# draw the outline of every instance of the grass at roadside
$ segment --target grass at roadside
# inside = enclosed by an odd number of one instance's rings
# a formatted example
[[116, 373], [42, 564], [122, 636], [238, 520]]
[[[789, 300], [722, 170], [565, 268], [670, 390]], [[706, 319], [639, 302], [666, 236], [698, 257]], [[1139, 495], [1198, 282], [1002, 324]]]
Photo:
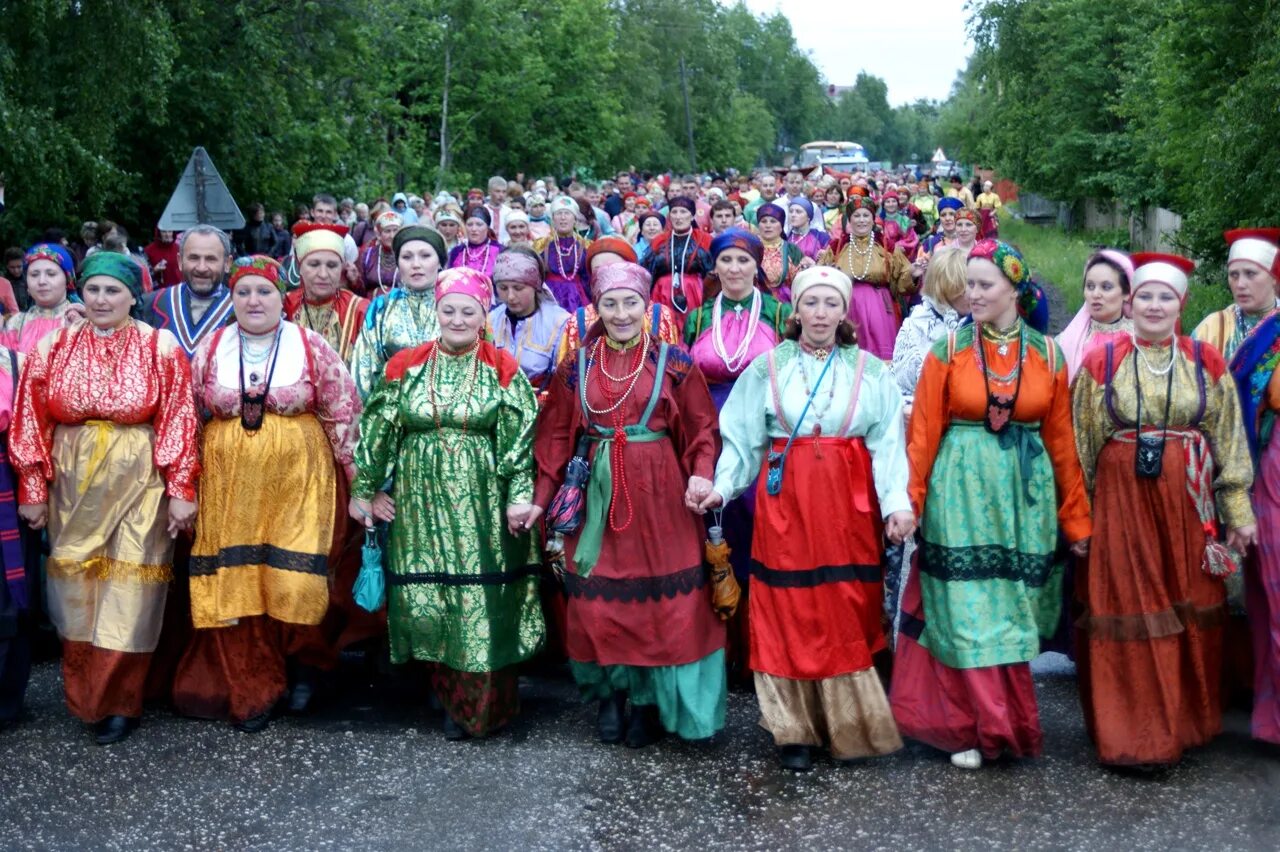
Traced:
[[[1083, 303], [1082, 285], [1084, 264], [1097, 247], [1119, 244], [1125, 235], [1113, 231], [1101, 232], [1065, 232], [1055, 224], [1033, 225], [1005, 213], [1001, 218], [1000, 228], [1001, 238], [1019, 248], [1031, 267], [1033, 274], [1059, 291], [1065, 303], [1069, 318], [1075, 314]], [[1193, 280], [1182, 317], [1183, 333], [1190, 333], [1205, 315], [1231, 304], [1231, 296], [1225, 284], [1225, 277], [1220, 270], [1205, 270], [1210, 277], [1208, 281], [1198, 273]]]

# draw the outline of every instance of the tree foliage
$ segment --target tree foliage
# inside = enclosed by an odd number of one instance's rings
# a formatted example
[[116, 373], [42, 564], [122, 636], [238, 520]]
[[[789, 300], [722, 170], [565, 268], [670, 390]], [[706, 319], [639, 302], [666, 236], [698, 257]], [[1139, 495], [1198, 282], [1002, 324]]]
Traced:
[[781, 13], [756, 16], [741, 2], [729, 6], [713, 0], [318, 0], [0, 0], [0, 172], [8, 187], [9, 212], [0, 220], [0, 236], [23, 241], [50, 224], [72, 225], [79, 217], [150, 223], [159, 215], [193, 146], [205, 145], [241, 206], [255, 200], [283, 209], [321, 190], [373, 198], [403, 187], [418, 191], [481, 181], [490, 174], [610, 174], [621, 168], [684, 171], [690, 163], [684, 89], [688, 92], [697, 167], [702, 170], [745, 169], [779, 160], [784, 152], [820, 136], [861, 140], [878, 157], [901, 159], [930, 147], [936, 106], [926, 103], [891, 110], [882, 80], [865, 74], [838, 104], [824, 96], [822, 77]]
[[1224, 252], [1221, 230], [1243, 224], [1274, 223], [1280, 219], [1280, 200], [1270, 191], [1280, 160], [1274, 141], [1280, 131], [1280, 53], [1280, 5], [1268, 0], [1133, 0], [1127, 3], [1080, 0], [970, 0], [971, 29], [977, 48], [942, 110], [937, 132], [945, 145], [961, 158], [993, 167], [1031, 190], [1064, 201], [1117, 200], [1134, 207], [1156, 203], [1184, 215], [1183, 246], [1201, 258], [1219, 259]]

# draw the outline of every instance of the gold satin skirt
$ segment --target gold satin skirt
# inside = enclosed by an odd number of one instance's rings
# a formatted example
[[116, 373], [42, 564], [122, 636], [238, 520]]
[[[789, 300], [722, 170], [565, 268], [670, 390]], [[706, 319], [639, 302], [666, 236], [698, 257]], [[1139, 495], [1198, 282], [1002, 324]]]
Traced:
[[154, 651], [158, 642], [169, 583], [172, 579], [172, 541], [167, 534], [168, 504], [163, 477], [153, 462], [154, 434], [150, 425], [126, 425], [92, 419], [80, 425], [60, 425], [55, 428], [52, 453], [55, 475], [50, 489], [48, 530], [52, 549], [47, 563], [49, 615], [63, 640], [88, 643], [107, 650], [142, 653]]
[[202, 470], [196, 532], [190, 568], [190, 588], [193, 623], [196, 628], [227, 626], [241, 618], [263, 615], [291, 624], [316, 625], [322, 621], [329, 604], [328, 556], [334, 533], [337, 469], [327, 436], [316, 417], [310, 413], [288, 416], [267, 413], [258, 431], [245, 431], [238, 418], [213, 420], [205, 426], [202, 439]]
[[761, 714], [760, 724], [773, 735], [777, 745], [802, 745], [827, 748], [833, 758], [840, 760], [879, 756], [894, 752], [903, 746], [889, 703], [876, 670], [872, 668], [820, 680], [793, 680], [755, 672], [755, 686]]

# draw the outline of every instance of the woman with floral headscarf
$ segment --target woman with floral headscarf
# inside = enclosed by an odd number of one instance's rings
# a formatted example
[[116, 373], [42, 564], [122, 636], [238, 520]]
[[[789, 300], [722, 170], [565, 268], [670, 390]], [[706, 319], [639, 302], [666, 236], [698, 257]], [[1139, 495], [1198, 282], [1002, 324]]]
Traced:
[[911, 264], [900, 250], [886, 250], [874, 229], [876, 202], [865, 196], [853, 195], [844, 208], [843, 225], [844, 233], [823, 250], [818, 259], [820, 265], [835, 266], [847, 274], [853, 282], [853, 292], [849, 308], [849, 319], [854, 323], [860, 347], [886, 362], [892, 359], [893, 346], [901, 320], [900, 302], [915, 292], [915, 285], [912, 279]]
[[75, 281], [75, 263], [68, 251], [60, 245], [38, 244], [28, 250], [24, 260], [24, 274], [31, 305], [26, 311], [6, 317], [2, 337], [4, 345], [22, 354], [30, 352], [45, 335], [83, 318], [83, 306], [72, 302], [68, 296]]
[[173, 335], [131, 318], [143, 299], [140, 266], [129, 256], [101, 250], [87, 259], [82, 269], [82, 289], [88, 320], [46, 335], [28, 355], [22, 373], [9, 447], [19, 479], [19, 513], [32, 529], [48, 526], [51, 551], [47, 563], [49, 614], [63, 641], [64, 690], [71, 714], [95, 725], [99, 745], [124, 740], [138, 723], [151, 659], [157, 645], [172, 568], [173, 537], [194, 525], [198, 451], [198, 422], [187, 359]]
[[[649, 746], [666, 730], [687, 739], [708, 738], [724, 726], [726, 705], [725, 630], [714, 611], [703, 558], [703, 525], [694, 508], [709, 493], [718, 445], [715, 408], [700, 370], [679, 347], [660, 342], [643, 328], [649, 308], [650, 276], [639, 265], [624, 262], [602, 267], [593, 276], [593, 296], [600, 318], [581, 347], [558, 367], [542, 413], [534, 449], [539, 471], [530, 523], [552, 502], [580, 441], [588, 442], [591, 473], [586, 489], [585, 519], [577, 532], [565, 534], [568, 656], [583, 698], [598, 700], [597, 734], [602, 742]], [[624, 729], [623, 714], [629, 698], [632, 716]]]
[[545, 393], [557, 364], [557, 355], [570, 314], [558, 306], [544, 282], [545, 267], [540, 256], [531, 249], [522, 247], [508, 247], [499, 256], [495, 264], [494, 283], [499, 304], [489, 313], [489, 324], [495, 345], [513, 356], [541, 399], [545, 399]]
[[178, 667], [174, 688], [175, 705], [186, 715], [229, 720], [248, 733], [262, 731], [288, 686], [287, 663], [327, 668], [333, 661], [319, 626], [330, 606], [330, 550], [343, 529], [337, 526], [338, 476], [351, 480], [360, 402], [346, 366], [318, 334], [283, 319], [284, 272], [278, 263], [266, 256], [249, 256], [235, 261], [229, 280], [236, 322], [203, 339], [191, 363], [197, 407], [209, 417], [201, 434], [202, 474], [200, 508], [190, 564], [191, 619], [196, 629]]
[[[388, 622], [392, 663], [429, 662], [432, 686], [445, 707], [444, 732], [449, 740], [488, 734], [510, 722], [518, 711], [517, 667], [539, 650], [545, 633], [538, 595], [540, 556], [531, 516], [534, 472], [532, 445], [537, 406], [533, 390], [513, 356], [483, 339], [485, 321], [494, 296], [489, 278], [465, 266], [441, 273], [434, 293], [440, 338], [392, 357], [365, 408], [350, 506], [351, 516], [369, 527], [377, 520], [390, 522], [388, 549]], [[395, 503], [375, 500], [391, 472], [395, 479]]]
[[1087, 569], [1076, 573], [1076, 595], [1084, 610], [1076, 623], [1080, 694], [1087, 726], [1103, 764], [1147, 767], [1177, 763], [1184, 749], [1204, 744], [1221, 731], [1221, 691], [1228, 555], [1217, 541], [1218, 518], [1225, 520], [1227, 546], [1241, 553], [1258, 540], [1249, 494], [1253, 472], [1234, 381], [1217, 349], [1175, 333], [1194, 263], [1174, 255], [1136, 254], [1130, 295], [1134, 330], [1087, 353], [1073, 388], [1076, 442], [1087, 485], [1093, 489], [1094, 528]]
[[1040, 754], [1042, 738], [1029, 664], [1058, 623], [1062, 576], [1055, 554], [1060, 529], [1078, 556], [1087, 551], [1091, 526], [1084, 482], [1076, 453], [1065, 361], [1057, 345], [1025, 321], [1042, 298], [1019, 252], [1006, 244], [983, 240], [970, 252], [967, 275], [969, 305], [974, 322], [940, 339], [929, 353], [916, 388], [909, 434], [912, 503], [922, 520], [918, 567], [906, 580], [891, 697], [901, 733], [951, 753], [953, 765], [971, 770], [1006, 751], [1020, 757]]

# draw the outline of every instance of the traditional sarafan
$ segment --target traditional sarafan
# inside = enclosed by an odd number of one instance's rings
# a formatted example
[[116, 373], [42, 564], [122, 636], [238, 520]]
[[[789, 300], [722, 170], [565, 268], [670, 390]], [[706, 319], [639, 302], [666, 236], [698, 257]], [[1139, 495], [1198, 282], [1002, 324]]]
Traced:
[[[1136, 255], [1133, 288], [1135, 333], [1092, 350], [1085, 358], [1073, 389], [1076, 438], [1081, 462], [1093, 495], [1094, 529], [1087, 570], [1077, 573], [1076, 593], [1083, 610], [1076, 627], [1081, 699], [1088, 727], [1103, 763], [1129, 765], [1168, 764], [1178, 761], [1184, 749], [1203, 744], [1221, 730], [1222, 635], [1226, 617], [1225, 554], [1217, 540], [1219, 516], [1230, 531], [1254, 526], [1248, 495], [1252, 472], [1234, 381], [1217, 351], [1210, 345], [1173, 334], [1192, 264], [1174, 256]], [[1170, 297], [1167, 309], [1157, 306], [1168, 322], [1156, 333], [1150, 324], [1151, 300], [1162, 291]]]
[[[388, 537], [388, 618], [391, 658], [396, 664], [415, 660], [433, 663], [432, 683], [452, 722], [471, 735], [483, 735], [508, 723], [518, 710], [516, 665], [537, 653], [544, 638], [544, 625], [538, 598], [539, 549], [534, 534], [511, 535], [504, 512], [512, 505], [529, 503], [533, 493], [533, 430], [538, 406], [531, 386], [511, 356], [479, 338], [461, 352], [446, 348], [441, 340], [396, 354], [388, 363], [383, 379], [368, 400], [362, 422], [353, 497], [369, 502], [394, 477], [395, 514]], [[450, 293], [465, 292], [485, 311], [492, 297], [488, 279], [471, 270], [455, 269], [442, 275], [436, 289], [437, 304]]]
[[567, 606], [567, 651], [583, 698], [600, 700], [600, 739], [614, 743], [622, 739], [621, 717], [626, 699], [632, 706], [627, 742], [637, 747], [651, 743], [662, 728], [688, 739], [707, 738], [723, 727], [726, 702], [724, 656], [725, 630], [713, 611], [702, 554], [703, 524], [682, 500], [690, 477], [710, 478], [718, 445], [714, 408], [703, 377], [684, 352], [643, 332], [642, 318], [648, 308], [649, 276], [636, 265], [623, 263], [598, 269], [592, 284], [603, 327], [558, 368], [540, 419], [536, 448], [539, 475], [534, 502], [545, 509], [563, 482], [567, 465], [576, 453], [588, 457], [592, 476], [586, 488], [586, 516], [579, 529], [565, 534]]
[[[27, 357], [10, 442], [22, 504], [48, 504], [48, 526], [51, 549], [47, 565], [50, 615], [63, 641], [63, 669], [67, 703], [73, 715], [89, 722], [138, 719], [151, 656], [157, 645], [172, 569], [173, 542], [168, 532], [166, 505], [171, 499], [194, 501], [198, 472], [198, 425], [187, 360], [170, 334], [128, 319], [122, 325], [105, 330], [85, 321], [46, 336]], [[100, 263], [86, 264], [86, 279], [98, 273]], [[99, 731], [99, 735], [128, 732], [122, 721], [117, 732]]]

